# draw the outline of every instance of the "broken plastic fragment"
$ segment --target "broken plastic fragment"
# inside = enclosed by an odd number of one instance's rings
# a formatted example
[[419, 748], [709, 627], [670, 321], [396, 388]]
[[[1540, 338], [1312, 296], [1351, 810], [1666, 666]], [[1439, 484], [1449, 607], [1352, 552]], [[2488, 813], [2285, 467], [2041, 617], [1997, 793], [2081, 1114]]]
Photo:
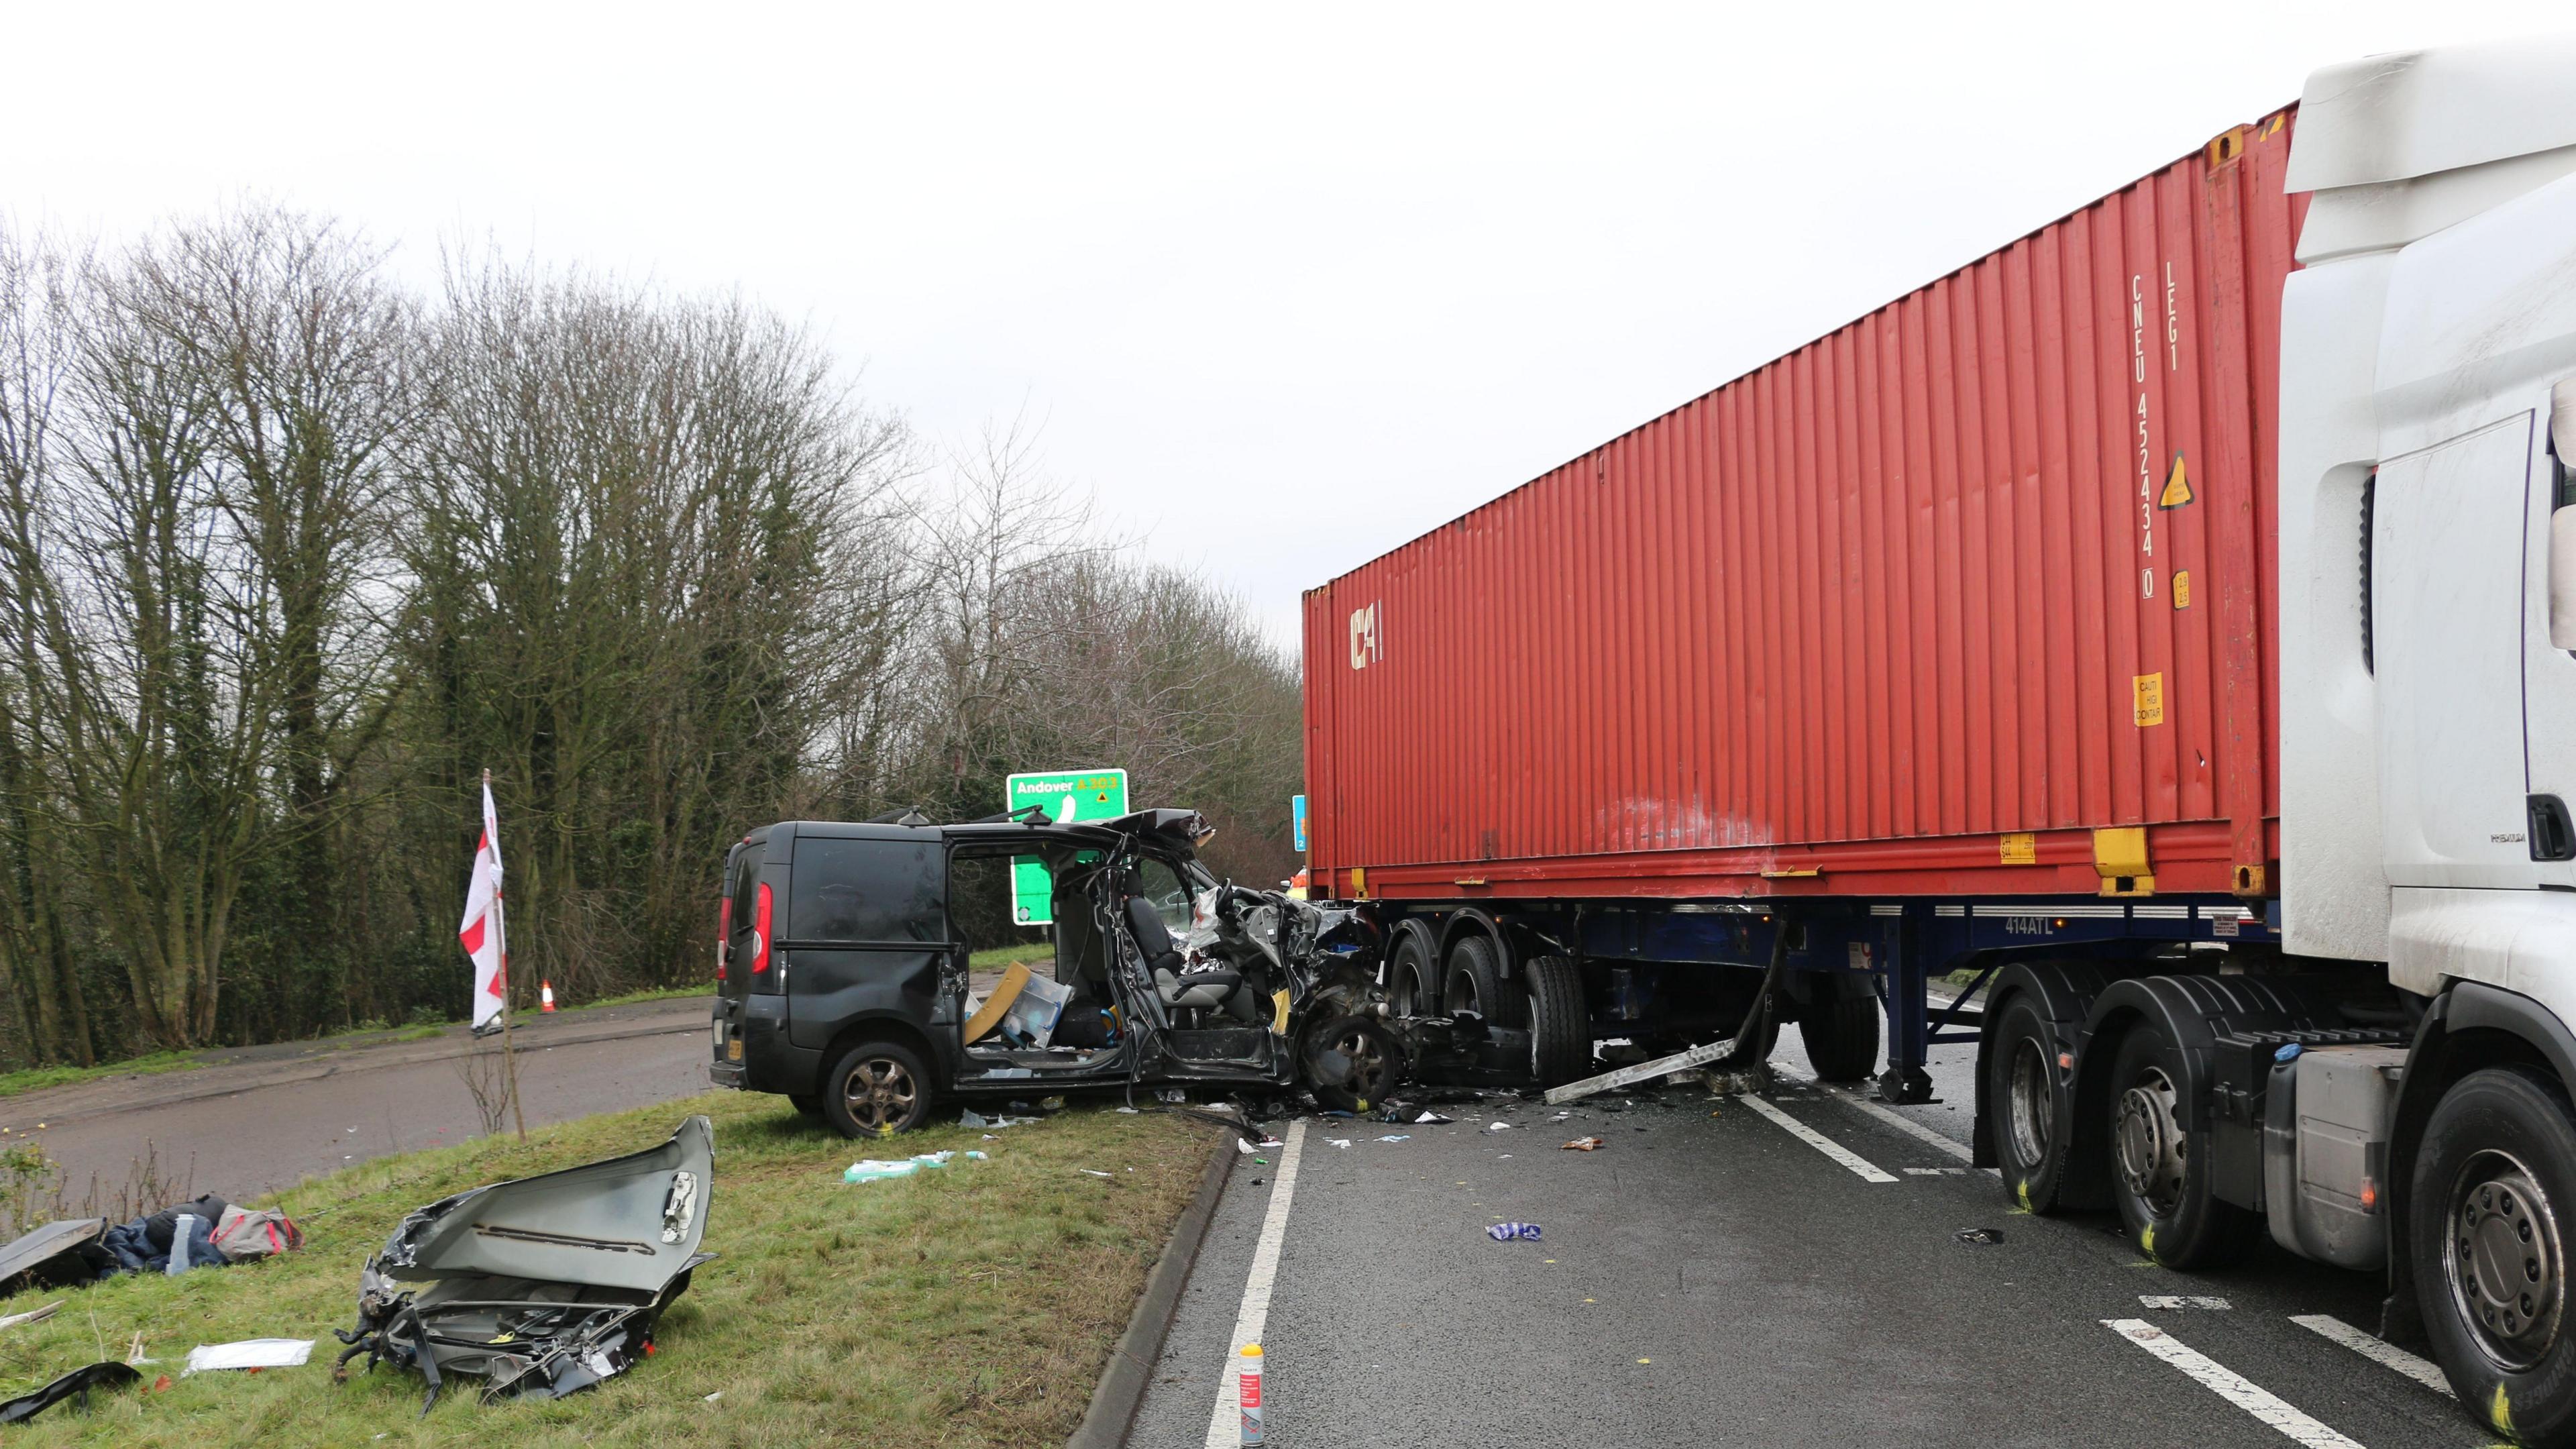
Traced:
[[1089, 1169], [1077, 1169], [1083, 1173], [1098, 1178], [1114, 1180], [1114, 1175], [1108, 1172]]
[[1590, 1152], [1606, 1146], [1606, 1140], [1598, 1135], [1582, 1137], [1563, 1143], [1563, 1149]]
[[53, 1405], [77, 1396], [83, 1408], [87, 1407], [87, 1391], [93, 1387], [120, 1388], [139, 1381], [141, 1375], [133, 1368], [120, 1363], [100, 1362], [71, 1372], [30, 1393], [0, 1403], [0, 1425], [26, 1422]]
[[1494, 1122], [1489, 1124], [1487, 1130], [1492, 1131], [1510, 1130], [1512, 1124], [1504, 1122]]
[[1447, 1116], [1426, 1110], [1413, 1119], [1414, 1125], [1440, 1125], [1452, 1123], [1454, 1119]]
[[1977, 1228], [1959, 1231], [1955, 1236], [1957, 1241], [1965, 1244], [1978, 1245], [1995, 1245], [2004, 1242], [2004, 1236], [2000, 1230], [1989, 1228]]
[[1335, 1139], [1327, 1138], [1323, 1139], [1335, 1148], [1346, 1149], [1350, 1146], [1352, 1139]]
[[1410, 1134], [1382, 1134], [1374, 1140], [1382, 1142], [1401, 1142], [1409, 1140]]
[[181, 1374], [183, 1378], [201, 1371], [243, 1369], [255, 1371], [264, 1368], [301, 1366], [307, 1362], [314, 1345], [312, 1340], [270, 1338], [248, 1340], [192, 1348]]
[[1491, 1225], [1486, 1230], [1489, 1237], [1497, 1241], [1540, 1241], [1542, 1234], [1540, 1226], [1534, 1223], [1510, 1222]]

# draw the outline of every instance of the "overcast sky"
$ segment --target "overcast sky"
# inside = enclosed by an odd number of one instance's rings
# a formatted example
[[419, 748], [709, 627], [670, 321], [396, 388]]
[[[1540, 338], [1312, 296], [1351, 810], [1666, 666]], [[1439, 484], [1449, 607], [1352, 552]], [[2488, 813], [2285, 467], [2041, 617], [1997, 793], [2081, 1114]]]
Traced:
[[1138, 6], [272, 5], [11, 5], [0, 208], [20, 223], [113, 235], [250, 194], [341, 216], [426, 283], [444, 241], [751, 297], [808, 322], [860, 368], [865, 396], [946, 441], [1023, 412], [1043, 425], [1044, 461], [1165, 558], [1198, 566], [1246, 596], [1279, 639], [1294, 640], [1298, 593], [2293, 98], [2310, 68], [2360, 54], [2576, 26], [2565, 2], [1973, 4]]

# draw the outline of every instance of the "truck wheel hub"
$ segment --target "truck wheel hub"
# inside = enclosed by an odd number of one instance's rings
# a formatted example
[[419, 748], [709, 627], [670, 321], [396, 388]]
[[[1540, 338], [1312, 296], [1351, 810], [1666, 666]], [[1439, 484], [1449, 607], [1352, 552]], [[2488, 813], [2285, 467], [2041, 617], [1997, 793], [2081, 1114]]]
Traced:
[[2174, 1112], [2175, 1093], [2170, 1081], [2160, 1069], [2150, 1067], [2123, 1093], [2115, 1131], [2120, 1167], [2126, 1188], [2158, 1217], [2169, 1216], [2181, 1203], [2185, 1155], [2179, 1125]]
[[2563, 1268], [2553, 1206], [2523, 1165], [2506, 1153], [2484, 1152], [2467, 1164], [2455, 1189], [2449, 1219], [2447, 1277], [2459, 1317], [2473, 1327], [2484, 1351], [2501, 1366], [2518, 1370], [2537, 1364], [2555, 1342], [2561, 1314]]
[[2035, 1167], [2046, 1161], [2053, 1123], [2053, 1085], [2051, 1068], [2038, 1041], [2026, 1038], [2019, 1042], [2013, 1054], [2009, 1093], [2009, 1131], [2014, 1155], [2020, 1165]]

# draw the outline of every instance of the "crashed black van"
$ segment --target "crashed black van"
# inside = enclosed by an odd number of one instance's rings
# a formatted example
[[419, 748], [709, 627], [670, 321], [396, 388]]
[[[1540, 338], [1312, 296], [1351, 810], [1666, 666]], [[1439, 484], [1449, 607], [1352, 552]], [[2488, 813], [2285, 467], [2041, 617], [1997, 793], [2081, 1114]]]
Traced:
[[[1215, 880], [1195, 856], [1208, 831], [1196, 812], [1153, 809], [1102, 822], [1056, 824], [1038, 812], [939, 826], [918, 817], [862, 823], [787, 821], [752, 831], [727, 852], [710, 1076], [717, 1085], [782, 1094], [851, 1137], [904, 1131], [924, 1121], [937, 1099], [1030, 1099], [1074, 1088], [1192, 1085], [1276, 1090], [1305, 1085], [1327, 1106], [1359, 1111], [1403, 1080], [1403, 1050], [1377, 1019], [1382, 935], [1363, 907], [1320, 906]], [[970, 1000], [970, 954], [997, 941], [967, 939], [963, 891], [988, 889], [996, 868], [1013, 860], [1042, 864], [1055, 922], [1053, 962], [1005, 983], [1049, 1008], [1014, 1023], [995, 1001]]]

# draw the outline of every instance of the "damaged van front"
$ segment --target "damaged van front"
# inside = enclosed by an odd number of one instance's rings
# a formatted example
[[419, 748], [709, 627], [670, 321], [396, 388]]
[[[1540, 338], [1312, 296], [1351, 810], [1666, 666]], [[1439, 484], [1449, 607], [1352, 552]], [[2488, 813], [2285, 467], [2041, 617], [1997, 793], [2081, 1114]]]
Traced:
[[[939, 826], [915, 816], [868, 822], [779, 822], [745, 834], [725, 860], [710, 1079], [720, 1086], [780, 1093], [850, 1136], [886, 1135], [920, 1124], [937, 1098], [1028, 1098], [1072, 1089], [1200, 1086], [1272, 1092], [1304, 1087], [1344, 1110], [1382, 1096], [1403, 1078], [1403, 1050], [1378, 1019], [1381, 936], [1365, 906], [1311, 903], [1218, 880], [1196, 858], [1209, 827], [1195, 812], [1161, 809], [1099, 822], [1058, 824], [1036, 811]], [[1029, 873], [1052, 906], [1051, 959], [1014, 964], [996, 980], [972, 974], [977, 949], [1023, 941], [1022, 931], [996, 932], [973, 907], [1003, 868]]]

